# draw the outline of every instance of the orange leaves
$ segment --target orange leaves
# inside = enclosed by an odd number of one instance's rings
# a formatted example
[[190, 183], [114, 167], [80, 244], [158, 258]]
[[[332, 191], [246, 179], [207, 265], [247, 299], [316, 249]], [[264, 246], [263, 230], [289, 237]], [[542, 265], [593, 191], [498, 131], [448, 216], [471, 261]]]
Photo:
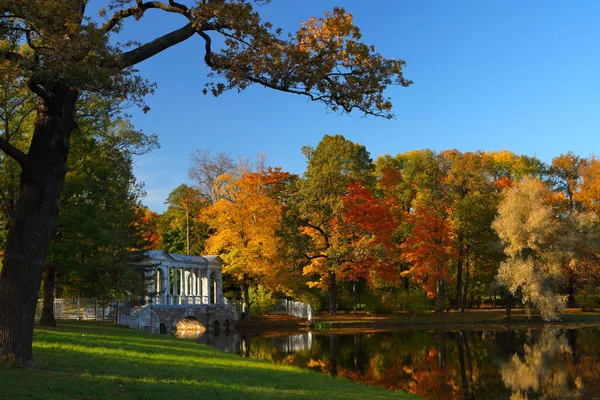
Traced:
[[337, 253], [343, 255], [342, 264], [342, 275], [351, 280], [362, 278], [377, 277], [381, 279], [390, 278], [394, 280], [395, 276], [390, 276], [394, 271], [393, 262], [395, 246], [392, 241], [392, 237], [397, 226], [397, 222], [390, 213], [384, 202], [374, 196], [371, 190], [354, 181], [348, 184], [347, 193], [343, 199], [343, 209], [341, 214], [332, 221], [333, 230], [332, 243], [337, 249]]
[[497, 191], [501, 191], [512, 188], [512, 187], [516, 185], [518, 183], [506, 176], [504, 176], [499, 178], [494, 181], [494, 185]]
[[600, 161], [597, 157], [593, 156], [584, 164], [580, 168], [581, 181], [580, 181], [578, 189], [574, 194], [574, 199], [582, 203], [586, 210], [594, 212], [600, 216]]
[[411, 273], [423, 286], [430, 297], [435, 297], [437, 281], [448, 281], [449, 265], [451, 260], [455, 259], [458, 255], [453, 243], [452, 232], [448, 221], [439, 211], [428, 205], [420, 204], [409, 218], [411, 226], [410, 235], [401, 245], [403, 259], [411, 264]]
[[137, 222], [136, 220], [133, 225], [139, 233], [141, 240], [140, 247], [144, 249], [157, 249], [160, 239], [157, 226], [158, 214], [144, 206], [140, 206], [136, 211]]

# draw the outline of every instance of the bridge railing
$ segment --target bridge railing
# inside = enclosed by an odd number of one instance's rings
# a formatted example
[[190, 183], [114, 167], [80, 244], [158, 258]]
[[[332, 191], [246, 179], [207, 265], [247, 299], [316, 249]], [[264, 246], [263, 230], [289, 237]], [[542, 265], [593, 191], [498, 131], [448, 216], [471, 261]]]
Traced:
[[142, 307], [133, 307], [125, 306], [120, 308], [118, 324], [120, 325], [127, 326], [131, 328], [154, 333], [159, 333], [160, 329], [160, 320], [150, 305]]
[[153, 304], [159, 306], [168, 306], [191, 305], [204, 305], [208, 304], [208, 296], [155, 296], [151, 298]]
[[284, 299], [282, 300], [278, 300], [272, 309], [270, 314], [283, 314], [293, 316], [300, 318], [305, 319], [311, 322], [315, 321], [314, 320], [314, 313], [313, 308], [308, 304]]

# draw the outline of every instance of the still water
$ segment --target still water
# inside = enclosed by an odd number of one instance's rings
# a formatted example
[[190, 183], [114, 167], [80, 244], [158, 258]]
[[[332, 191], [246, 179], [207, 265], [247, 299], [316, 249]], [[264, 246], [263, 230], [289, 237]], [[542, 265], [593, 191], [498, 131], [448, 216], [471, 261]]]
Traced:
[[554, 326], [541, 329], [484, 331], [405, 331], [337, 334], [306, 333], [284, 336], [273, 336], [276, 334], [242, 335], [233, 332], [205, 333], [197, 341], [246, 357], [265, 360], [278, 364], [293, 365], [360, 382], [413, 393], [428, 399], [600, 399], [600, 330], [596, 328], [562, 330]]

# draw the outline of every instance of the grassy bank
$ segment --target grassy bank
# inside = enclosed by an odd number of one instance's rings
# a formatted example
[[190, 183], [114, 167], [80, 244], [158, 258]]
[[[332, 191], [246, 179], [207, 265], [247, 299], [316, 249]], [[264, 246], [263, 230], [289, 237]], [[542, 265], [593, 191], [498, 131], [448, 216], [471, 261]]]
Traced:
[[399, 392], [392, 392], [376, 387], [370, 387], [331, 377], [315, 372], [292, 367], [276, 366], [269, 363], [246, 359], [198, 344], [193, 341], [151, 334], [95, 323], [60, 321], [57, 328], [38, 328], [35, 332], [34, 344], [35, 368], [29, 369], [0, 366], [0, 399], [168, 399], [172, 398], [253, 399], [298, 399], [315, 398], [338, 399], [364, 398], [373, 399], [410, 399], [415, 398]]
[[323, 313], [317, 315], [315, 325], [316, 329], [337, 331], [363, 329], [385, 330], [394, 329], [429, 329], [452, 330], [483, 330], [511, 328], [515, 329], [553, 325], [569, 328], [588, 326], [600, 326], [600, 312], [583, 312], [578, 309], [570, 309], [561, 315], [561, 322], [545, 322], [538, 316], [528, 317], [522, 309], [513, 309], [510, 321], [506, 320], [504, 310], [488, 308], [489, 309], [470, 309], [462, 313], [453, 311], [439, 315], [431, 313], [421, 316], [410, 316], [406, 314], [395, 315], [391, 314], [370, 314], [360, 313], [355, 317], [352, 312], [341, 312], [334, 316]]

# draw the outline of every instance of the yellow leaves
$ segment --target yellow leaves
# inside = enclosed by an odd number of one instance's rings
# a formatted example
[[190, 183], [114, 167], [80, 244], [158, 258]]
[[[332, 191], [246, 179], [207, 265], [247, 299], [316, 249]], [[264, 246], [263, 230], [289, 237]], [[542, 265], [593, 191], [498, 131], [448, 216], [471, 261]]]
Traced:
[[225, 262], [224, 272], [235, 274], [238, 278], [243, 276], [260, 277], [269, 274], [276, 260], [281, 239], [276, 235], [280, 225], [281, 213], [281, 206], [272, 198], [265, 193], [265, 188], [260, 185], [260, 181], [255, 174], [245, 174], [236, 179], [230, 174], [224, 174], [215, 181], [215, 189], [219, 191], [221, 199], [205, 210], [202, 216], [204, 221], [217, 231], [206, 241], [206, 247], [209, 252], [220, 253]]

